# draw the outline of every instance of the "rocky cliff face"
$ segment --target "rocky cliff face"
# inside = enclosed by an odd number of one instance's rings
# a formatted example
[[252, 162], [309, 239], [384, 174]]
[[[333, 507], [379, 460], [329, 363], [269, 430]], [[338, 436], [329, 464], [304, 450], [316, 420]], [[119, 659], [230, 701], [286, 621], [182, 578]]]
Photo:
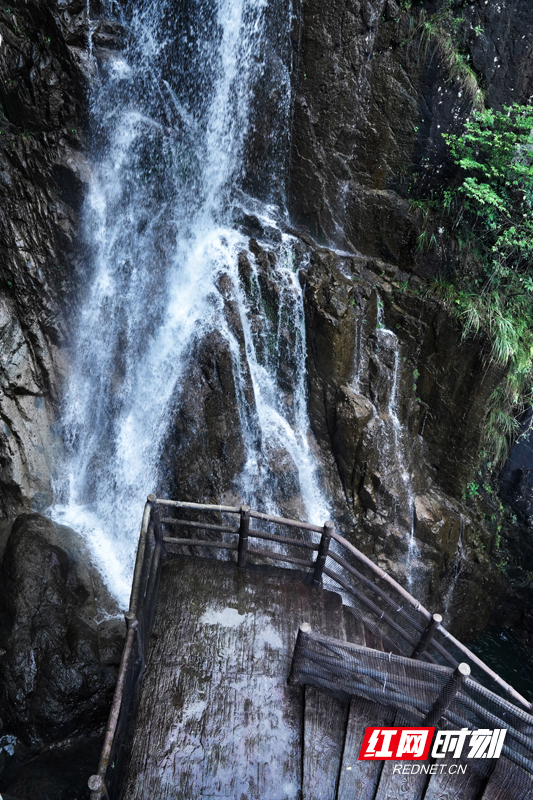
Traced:
[[[79, 537], [73, 532], [38, 514], [22, 514], [15, 520], [0, 566], [0, 747], [0, 785], [2, 790], [21, 798], [32, 797], [76, 798], [85, 796], [87, 775], [95, 768], [101, 731], [108, 714], [120, 659], [125, 625], [99, 574], [90, 565], [89, 555]], [[73, 767], [76, 762], [82, 767], [79, 775]]]
[[51, 501], [50, 484], [55, 440], [53, 429], [63, 359], [59, 349], [65, 345], [65, 309], [79, 280], [80, 262], [75, 249], [79, 210], [87, 170], [81, 154], [83, 143], [83, 54], [87, 32], [84, 3], [16, 2], [0, 10], [0, 68], [3, 75], [0, 90], [0, 356], [2, 367], [0, 375], [0, 514], [7, 518], [22, 508], [45, 508]]
[[[440, 274], [452, 257], [440, 231], [437, 249], [428, 255], [416, 248], [421, 222], [409, 209], [409, 189], [422, 184], [426, 193], [441, 184], [451, 170], [441, 133], [458, 131], [472, 107], [472, 87], [462, 74], [450, 72], [436, 31], [423, 37], [422, 23], [446, 4], [437, 2], [403, 3], [385, 0], [322, 3], [301, 0], [293, 34], [296, 57], [290, 192], [292, 217], [318, 241], [354, 254], [350, 257], [312, 245], [306, 292], [311, 422], [327, 462], [332, 453], [354, 527], [355, 540], [433, 606], [450, 614], [460, 636], [474, 636], [501, 600], [507, 581], [488, 561], [495, 542], [475, 512], [467, 511], [462, 500], [467, 484], [473, 480], [489, 397], [503, 376], [503, 370], [489, 365], [487, 343], [480, 339], [463, 341], [456, 321], [425, 294], [425, 278]], [[480, 1], [452, 3], [454, 15], [464, 17], [462, 57], [473, 69], [489, 106], [528, 102], [532, 68], [533, 11], [518, 2], [487, 4]], [[406, 573], [407, 554], [415, 564], [414, 575]]]
[[[319, 0], [300, 0], [294, 34], [296, 61], [290, 193], [293, 216], [316, 236], [407, 269], [430, 273], [438, 266], [416, 256], [417, 225], [406, 200], [409, 186], [422, 171], [427, 191], [447, 173], [446, 148], [441, 133], [459, 131], [473, 103], [461, 74], [451, 74], [438, 47], [438, 36], [420, 37], [421, 11], [428, 16], [449, 4], [438, 1], [405, 3], [392, 0], [334, 0], [325, 7]], [[466, 64], [472, 65], [490, 107], [529, 101], [533, 62], [532, 38], [533, 9], [518, 0], [495, 3], [482, 0], [456, 0], [451, 5], [454, 15], [465, 17], [466, 36], [463, 45]]]
[[[354, 542], [432, 607], [443, 611], [455, 630], [468, 639], [488, 622], [491, 608], [502, 594], [506, 583], [490, 562], [491, 536], [461, 503], [462, 491], [475, 472], [487, 401], [501, 377], [501, 369], [485, 364], [482, 341], [463, 341], [457, 324], [436, 302], [403, 288], [405, 275], [391, 267], [365, 258], [340, 256], [325, 249], [313, 251], [306, 279], [306, 314], [309, 355], [309, 397], [311, 421], [327, 465], [333, 454], [335, 476], [342, 483], [343, 503], [336, 499], [339, 523]], [[411, 284], [423, 292], [421, 281]], [[334, 483], [331, 466], [328, 471], [330, 483]]]
[[[0, 554], [4, 549], [14, 516], [25, 510], [41, 510], [50, 505], [53, 468], [60, 446], [55, 430], [62, 382], [68, 358], [68, 316], [73, 316], [84, 281], [84, 260], [78, 248], [79, 213], [89, 173], [85, 152], [86, 83], [92, 74], [87, 52], [91, 33], [95, 49], [114, 45], [104, 22], [94, 23], [90, 32], [85, 0], [64, 1], [16, 0], [0, 9], [0, 310]], [[100, 744], [99, 735], [107, 715], [119, 658], [123, 624], [112, 617], [118, 610], [90, 566], [88, 555], [75, 535], [37, 515], [21, 515], [15, 523], [1, 564], [0, 633], [0, 666], [2, 689], [0, 701], [0, 781], [3, 789], [18, 797], [84, 798], [87, 776], [94, 769]]]
[[[53, 467], [60, 444], [54, 431], [62, 379], [68, 359], [68, 314], [72, 320], [83, 289], [86, 264], [79, 242], [79, 213], [91, 171], [85, 155], [87, 88], [95, 69], [89, 50], [102, 58], [120, 43], [120, 31], [103, 17], [88, 20], [86, 0], [17, 0], [0, 11], [0, 248], [0, 518], [9, 518], [22, 509], [44, 509], [50, 504]], [[91, 4], [93, 15], [103, 11]]]

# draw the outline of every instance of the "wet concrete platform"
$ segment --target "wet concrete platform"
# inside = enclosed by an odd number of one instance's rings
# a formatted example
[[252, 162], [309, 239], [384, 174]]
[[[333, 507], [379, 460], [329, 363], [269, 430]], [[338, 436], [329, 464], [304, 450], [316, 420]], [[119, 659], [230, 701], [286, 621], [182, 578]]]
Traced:
[[305, 585], [299, 573], [267, 567], [249, 567], [244, 571], [229, 563], [183, 557], [164, 563], [130, 762], [122, 800], [191, 800], [195, 798], [231, 798], [237, 800], [294, 800], [300, 796], [302, 776], [302, 744], [303, 694], [301, 687], [290, 688], [287, 683], [298, 626], [308, 621], [315, 631], [344, 639], [343, 607], [339, 595]]

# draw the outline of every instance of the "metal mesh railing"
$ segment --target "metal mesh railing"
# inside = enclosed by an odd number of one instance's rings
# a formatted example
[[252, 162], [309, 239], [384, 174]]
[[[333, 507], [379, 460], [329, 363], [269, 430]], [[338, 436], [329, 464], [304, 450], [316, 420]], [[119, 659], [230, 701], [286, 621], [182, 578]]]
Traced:
[[505, 796], [530, 798], [533, 794], [533, 716], [511, 704], [469, 677], [469, 668], [464, 662], [455, 669], [414, 660], [390, 653], [380, 652], [312, 632], [307, 624], [301, 626], [295, 646], [290, 681], [319, 688], [346, 702], [356, 697], [396, 710], [402, 726], [437, 726], [442, 730], [485, 732], [485, 741], [499, 741], [486, 738], [494, 732], [506, 731], [500, 753], [507, 764], [506, 768], [494, 769], [496, 761], [491, 761], [490, 745], [483, 756], [471, 757], [473, 751], [468, 744], [456, 756], [484, 778], [489, 777], [508, 791], [511, 781], [514, 793]]
[[310, 572], [312, 582], [340, 593], [344, 603], [383, 644], [389, 652], [455, 667], [461, 661], [466, 661], [488, 687], [501, 693], [528, 710], [533, 710], [532, 705], [441, 625], [441, 617], [430, 613], [419, 601], [343, 537], [335, 532], [332, 523], [328, 522], [321, 526], [288, 519], [251, 510], [247, 507], [218, 506], [166, 500], [153, 500], [153, 514], [161, 531], [161, 537], [168, 552], [204, 556], [231, 558], [234, 550], [240, 567], [248, 563], [280, 562], [281, 566]]

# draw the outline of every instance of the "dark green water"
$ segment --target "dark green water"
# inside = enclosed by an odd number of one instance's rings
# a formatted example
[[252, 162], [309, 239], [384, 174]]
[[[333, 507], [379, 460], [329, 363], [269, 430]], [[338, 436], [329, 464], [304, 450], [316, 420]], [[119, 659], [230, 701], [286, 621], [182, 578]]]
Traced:
[[528, 700], [533, 703], [533, 659], [516, 638], [508, 629], [498, 629], [490, 628], [481, 635], [467, 644], [469, 648], [508, 683]]

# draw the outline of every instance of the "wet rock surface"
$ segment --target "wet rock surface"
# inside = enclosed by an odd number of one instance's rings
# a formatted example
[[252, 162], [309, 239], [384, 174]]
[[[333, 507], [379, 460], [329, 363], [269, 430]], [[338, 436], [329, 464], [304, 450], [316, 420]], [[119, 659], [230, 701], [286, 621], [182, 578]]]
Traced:
[[[449, 74], [433, 40], [426, 45], [416, 32], [423, 12], [427, 17], [445, 6], [441, 0], [418, 3], [406, 10], [393, 0], [332, 0], [326, 7], [318, 0], [302, 0], [298, 7], [293, 37], [296, 55], [293, 85], [295, 94], [291, 162], [290, 202], [294, 219], [309, 229], [313, 235], [351, 250], [382, 259], [406, 270], [428, 275], [442, 269], [444, 253], [437, 259], [419, 258], [416, 249], [419, 222], [409, 210], [408, 190], [414, 176], [422, 172], [428, 196], [433, 185], [437, 187], [450, 169], [441, 133], [459, 132], [472, 105], [461, 79]], [[464, 55], [485, 91], [488, 106], [528, 102], [533, 71], [532, 46], [533, 10], [520, 0], [492, 3], [477, 1], [451, 3], [453, 15], [465, 17]]]
[[[485, 345], [483, 339], [464, 341], [457, 323], [436, 301], [404, 290], [402, 273], [391, 266], [360, 257], [341, 256], [325, 249], [314, 249], [305, 279], [305, 300], [308, 349], [309, 407], [312, 427], [323, 452], [333, 454], [337, 476], [343, 484], [344, 502], [335, 508], [342, 532], [430, 607], [443, 612], [455, 633], [469, 639], [485, 626], [505, 589], [505, 580], [489, 561], [490, 534], [462, 508], [461, 493], [474, 474], [488, 399], [501, 377], [501, 369], [491, 366], [484, 357]], [[342, 508], [347, 503], [351, 520]]]
[[[16, 519], [6, 545], [0, 569], [0, 663], [2, 742], [14, 742], [12, 758], [5, 758], [0, 775], [0, 787], [18, 794], [10, 787], [26, 780], [44, 781], [48, 763], [53, 773], [64, 752], [68, 769], [68, 759], [76, 749], [92, 751], [91, 741], [99, 737], [108, 713], [120, 658], [124, 634], [124, 624], [98, 573], [91, 567], [88, 553], [75, 533], [38, 514], [23, 514]], [[28, 774], [25, 764], [30, 758], [33, 766]], [[38, 796], [18, 793], [20, 797]]]
[[[418, 588], [433, 609], [455, 615], [460, 635], [471, 635], [473, 612], [485, 623], [490, 611], [503, 603], [497, 623], [514, 625], [517, 630], [531, 630], [530, 593], [523, 565], [529, 562], [530, 529], [524, 521], [530, 498], [528, 445], [524, 442], [512, 455], [504, 475], [503, 494], [525, 526], [522, 534], [510, 533], [518, 581], [488, 565], [496, 543], [479, 514], [467, 509], [462, 498], [475, 473], [488, 399], [503, 375], [496, 369], [487, 369], [487, 342], [461, 339], [461, 330], [446, 312], [425, 297], [421, 280], [444, 274], [455, 257], [436, 230], [438, 247], [431, 254], [416, 248], [421, 222], [409, 207], [410, 190], [416, 182], [427, 197], [453, 174], [442, 133], [459, 132], [473, 104], [465, 82], [448, 72], [437, 36], [423, 40], [419, 23], [446, 6], [441, 0], [413, 4], [409, 10], [393, 0], [352, 0], [324, 5], [314, 0], [302, 0], [297, 9], [293, 37], [295, 53], [294, 104], [289, 198], [293, 221], [313, 235], [305, 300], [309, 355], [309, 397], [312, 425], [323, 453], [332, 453], [360, 543], [405, 583], [409, 578], [404, 568], [409, 540], [421, 583]], [[464, 18], [460, 49], [483, 91], [489, 108], [529, 102], [533, 63], [533, 8], [516, 0], [496, 4], [475, 0], [451, 3], [452, 15]], [[393, 471], [410, 473], [412, 486], [393, 478], [385, 466], [384, 433], [393, 434], [387, 390], [394, 367], [395, 349], [376, 328], [378, 296], [385, 324], [396, 335], [400, 358], [395, 414], [410, 452]], [[368, 372], [358, 376], [354, 364], [361, 354], [363, 341]], [[341, 248], [345, 255], [321, 250], [316, 241]], [[344, 517], [336, 501], [338, 520]]]
[[520, 433], [516, 443], [512, 449], [506, 462], [501, 476], [500, 493], [503, 500], [510, 504], [520, 519], [521, 523], [527, 525], [533, 523], [533, 433], [531, 426], [533, 415], [533, 409], [529, 409], [522, 418]]
[[81, 262], [76, 250], [78, 213], [89, 171], [82, 155], [83, 133], [84, 63], [74, 31], [85, 11], [85, 2], [62, 4], [61, 12], [56, 3], [15, 2], [0, 10], [0, 68], [3, 75], [0, 90], [0, 407], [0, 515], [8, 517], [25, 508], [44, 509], [51, 501], [50, 481], [55, 443], [53, 427], [64, 358], [59, 349], [65, 342], [65, 312], [80, 281]]
[[168, 496], [186, 499], [197, 498], [212, 502], [231, 491], [244, 466], [244, 450], [239, 413], [239, 403], [234, 380], [232, 358], [227, 341], [220, 334], [213, 332], [199, 339], [190, 367], [185, 376], [175, 402], [176, 407], [167, 442], [163, 451], [163, 463], [166, 475], [165, 486]]

